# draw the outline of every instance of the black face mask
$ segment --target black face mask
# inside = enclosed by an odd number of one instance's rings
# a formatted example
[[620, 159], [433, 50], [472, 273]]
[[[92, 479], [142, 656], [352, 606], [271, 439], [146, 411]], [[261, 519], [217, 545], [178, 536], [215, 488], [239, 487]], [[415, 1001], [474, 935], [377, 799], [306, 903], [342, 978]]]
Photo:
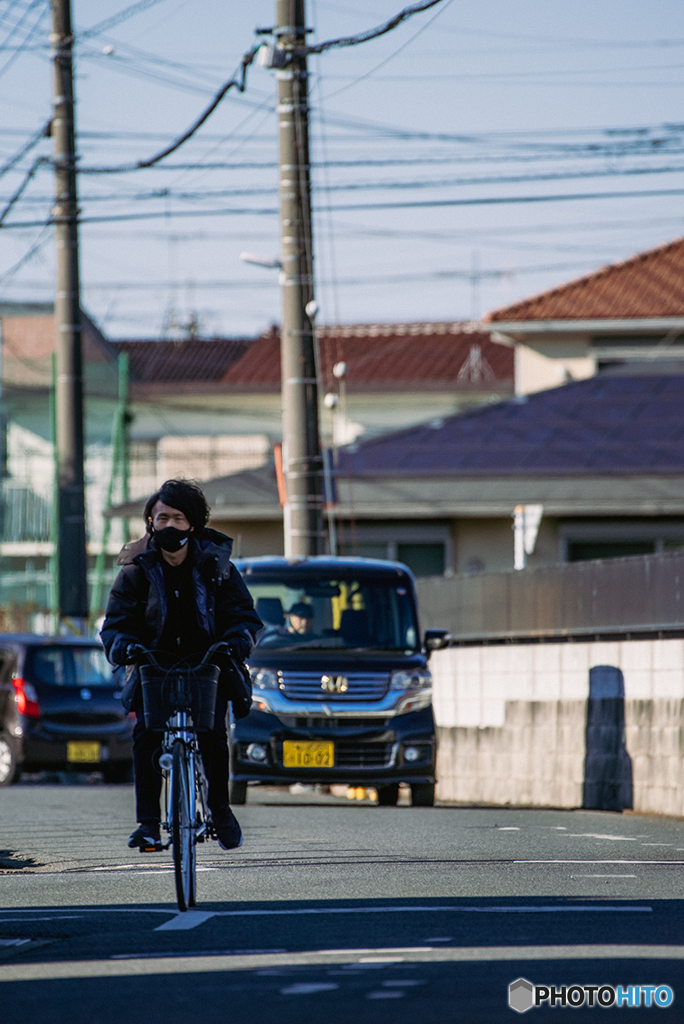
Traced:
[[168, 552], [175, 552], [179, 550], [187, 544], [192, 532], [192, 529], [182, 531], [174, 527], [170, 526], [160, 530], [155, 530], [153, 534], [153, 539], [156, 546]]

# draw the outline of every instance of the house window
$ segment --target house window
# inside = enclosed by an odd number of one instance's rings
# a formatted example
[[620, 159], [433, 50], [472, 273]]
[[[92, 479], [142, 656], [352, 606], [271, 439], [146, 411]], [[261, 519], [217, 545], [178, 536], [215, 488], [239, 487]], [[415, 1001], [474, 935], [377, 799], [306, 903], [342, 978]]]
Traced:
[[569, 541], [568, 546], [568, 562], [574, 562], [588, 560], [613, 558], [656, 553], [656, 541], [598, 541]]
[[669, 551], [681, 550], [684, 545], [684, 518], [672, 517], [661, 520], [648, 520], [580, 521], [562, 523], [558, 526], [560, 543], [559, 560], [567, 562], [657, 554]]
[[345, 523], [339, 529], [337, 550], [340, 555], [385, 559], [405, 563], [417, 577], [449, 574], [452, 560], [451, 542], [449, 525], [443, 522], [433, 522], [429, 524], [405, 522], [401, 524], [388, 523], [383, 525], [357, 521], [352, 534], [351, 526]]
[[445, 568], [445, 545], [441, 543], [397, 543], [397, 559], [408, 566], [416, 576], [430, 576], [443, 575]]

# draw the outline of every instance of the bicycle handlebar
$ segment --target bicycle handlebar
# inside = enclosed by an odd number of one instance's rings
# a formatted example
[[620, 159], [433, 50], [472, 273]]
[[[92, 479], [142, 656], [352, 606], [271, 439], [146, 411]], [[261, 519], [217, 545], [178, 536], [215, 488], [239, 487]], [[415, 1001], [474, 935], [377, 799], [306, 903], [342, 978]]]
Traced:
[[[149, 664], [161, 671], [166, 671], [165, 667], [159, 664], [154, 654], [163, 654], [172, 656], [170, 652], [154, 651], [150, 649], [146, 649], [142, 644], [130, 644], [128, 650], [128, 655], [134, 654], [137, 658], [144, 655]], [[218, 641], [209, 647], [199, 663], [201, 665], [207, 664], [211, 655], [219, 651], [228, 654], [232, 653], [230, 645], [227, 641]], [[190, 654], [187, 658], [178, 659], [176, 664], [179, 665], [195, 656]]]

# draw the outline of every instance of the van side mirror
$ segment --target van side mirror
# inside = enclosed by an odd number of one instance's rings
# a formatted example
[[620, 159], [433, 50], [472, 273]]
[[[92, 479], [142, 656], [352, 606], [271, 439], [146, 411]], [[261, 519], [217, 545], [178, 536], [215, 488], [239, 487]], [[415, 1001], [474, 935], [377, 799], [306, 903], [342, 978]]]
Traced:
[[449, 634], [448, 630], [440, 629], [426, 629], [424, 636], [424, 646], [428, 657], [433, 651], [443, 649], [448, 646]]

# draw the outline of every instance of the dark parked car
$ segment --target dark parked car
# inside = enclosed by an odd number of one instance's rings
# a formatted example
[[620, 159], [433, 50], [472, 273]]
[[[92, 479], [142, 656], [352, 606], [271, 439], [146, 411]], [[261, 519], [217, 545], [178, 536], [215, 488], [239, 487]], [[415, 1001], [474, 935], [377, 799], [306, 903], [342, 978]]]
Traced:
[[343, 783], [377, 788], [380, 805], [397, 803], [400, 781], [410, 785], [413, 805], [429, 806], [434, 803], [436, 746], [428, 659], [431, 650], [444, 644], [445, 631], [432, 630], [420, 636], [413, 577], [403, 564], [368, 559], [319, 557], [295, 560], [271, 557], [235, 561], [266, 625], [249, 660], [253, 684], [253, 704], [249, 715], [231, 726], [231, 801], [244, 804], [248, 782], [276, 785], [304, 782], [323, 784]]
[[131, 775], [133, 722], [120, 704], [121, 687], [98, 642], [90, 639], [40, 636], [32, 634], [0, 634], [0, 786], [16, 782], [22, 770], [33, 772], [44, 770], [102, 771], [106, 782], [128, 781]]

